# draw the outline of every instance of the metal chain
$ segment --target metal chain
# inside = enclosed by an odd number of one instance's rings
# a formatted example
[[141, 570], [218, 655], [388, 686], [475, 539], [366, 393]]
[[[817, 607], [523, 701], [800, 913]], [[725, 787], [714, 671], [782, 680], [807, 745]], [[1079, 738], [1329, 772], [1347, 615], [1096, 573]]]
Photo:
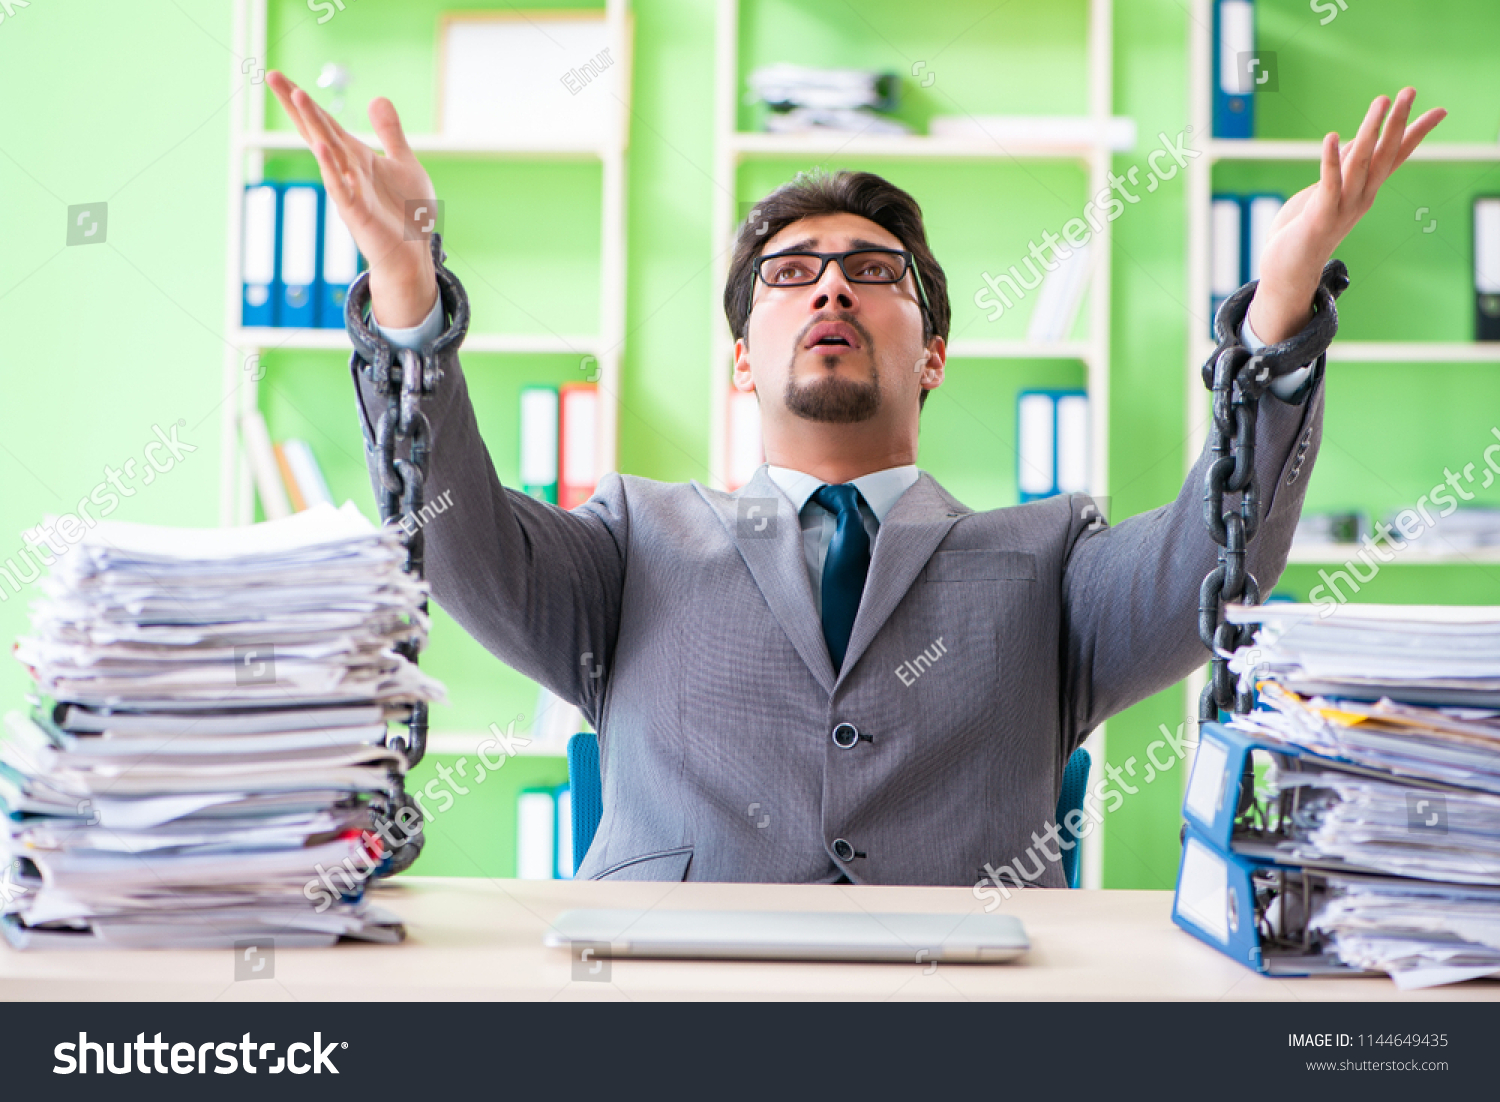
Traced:
[[[377, 497], [383, 525], [399, 527], [407, 553], [405, 572], [424, 578], [424, 532], [418, 523], [409, 534], [399, 523], [405, 517], [417, 518], [423, 506], [427, 469], [433, 443], [432, 428], [420, 405], [422, 397], [433, 393], [440, 378], [439, 354], [461, 342], [469, 325], [469, 304], [462, 286], [445, 266], [440, 234], [433, 233], [430, 243], [443, 311], [453, 321], [427, 350], [394, 349], [363, 314], [370, 300], [369, 272], [361, 273], [348, 290], [344, 319], [353, 347], [349, 365], [359, 398], [358, 376], [363, 375], [388, 404], [373, 429], [362, 400], [358, 401], [367, 448], [378, 452], [381, 492]], [[406, 835], [398, 820], [403, 810], [411, 807], [415, 815], [404, 816], [416, 824], [414, 831], [395, 847], [376, 875], [386, 876], [405, 870], [416, 860], [424, 842], [421, 809], [405, 791], [403, 777], [394, 778], [385, 806], [375, 808], [383, 838]], [[414, 703], [405, 733], [387, 736], [387, 744], [403, 753], [409, 770], [425, 755], [428, 717], [426, 701]], [[421, 646], [414, 636], [397, 644], [394, 649], [415, 664]], [[420, 609], [425, 616], [429, 607], [424, 599]]]
[[[1256, 578], [1245, 567], [1245, 556], [1260, 520], [1260, 495], [1256, 472], [1256, 428], [1259, 400], [1271, 382], [1323, 356], [1337, 329], [1336, 299], [1348, 286], [1347, 268], [1340, 260], [1328, 261], [1314, 296], [1314, 318], [1300, 333], [1286, 341], [1252, 352], [1239, 341], [1240, 329], [1259, 281], [1251, 281], [1220, 305], [1214, 321], [1218, 345], [1202, 369], [1204, 384], [1213, 391], [1213, 416], [1208, 445], [1213, 456], [1204, 480], [1204, 519], [1211, 538], [1219, 545], [1218, 564], [1205, 578], [1200, 589], [1198, 632], [1211, 654], [1210, 674], [1199, 699], [1199, 724], [1217, 720], [1220, 709], [1245, 714], [1253, 705], [1253, 694], [1238, 691], [1227, 661], [1236, 649], [1252, 642], [1253, 626], [1227, 623], [1223, 609], [1226, 603], [1258, 604], [1261, 596]], [[1225, 494], [1239, 494], [1238, 509], [1226, 508]]]

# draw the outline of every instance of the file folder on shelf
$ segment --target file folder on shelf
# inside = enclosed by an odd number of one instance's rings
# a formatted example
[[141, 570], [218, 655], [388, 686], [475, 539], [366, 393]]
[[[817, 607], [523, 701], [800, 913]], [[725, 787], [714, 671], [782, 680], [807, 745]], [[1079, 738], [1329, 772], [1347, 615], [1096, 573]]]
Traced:
[[328, 199], [325, 192], [323, 199], [323, 224], [321, 255], [321, 287], [318, 297], [317, 326], [324, 328], [344, 329], [344, 309], [349, 286], [360, 273], [361, 259], [358, 249], [334, 202]]
[[1285, 203], [1284, 197], [1278, 193], [1252, 193], [1245, 197], [1245, 218], [1246, 232], [1245, 267], [1242, 283], [1260, 279], [1260, 262], [1272, 225]]
[[1018, 493], [1022, 503], [1062, 493], [1088, 491], [1090, 425], [1087, 392], [1082, 390], [1027, 390], [1018, 395]]
[[1222, 303], [1242, 285], [1245, 267], [1244, 212], [1239, 196], [1219, 194], [1212, 198], [1210, 216], [1210, 269], [1209, 276], [1211, 300], [1209, 335], [1214, 336], [1213, 322]]
[[572, 879], [574, 874], [574, 862], [572, 823], [571, 789], [569, 783], [563, 783], [553, 790], [556, 815], [554, 829], [555, 844], [553, 878], [558, 879]]
[[247, 186], [244, 195], [241, 266], [242, 270], [242, 324], [247, 327], [275, 326], [276, 322], [276, 264], [278, 253], [279, 199], [276, 185], [267, 183]]
[[1246, 283], [1260, 278], [1260, 260], [1273, 223], [1285, 202], [1284, 197], [1278, 193], [1265, 192], [1244, 195], [1225, 193], [1215, 194], [1212, 199], [1210, 216], [1211, 250], [1209, 279], [1211, 299], [1210, 336], [1214, 336], [1213, 319], [1223, 301]]
[[549, 503], [558, 504], [559, 428], [559, 395], [556, 386], [537, 385], [523, 387], [520, 396], [520, 481], [523, 492]]
[[517, 805], [517, 879], [572, 879], [574, 866], [572, 837], [571, 789], [567, 782], [556, 786], [525, 788], [518, 794]]
[[1250, 139], [1254, 133], [1254, 79], [1247, 63], [1254, 50], [1254, 8], [1250, 0], [1216, 0], [1214, 13], [1213, 112], [1213, 134], [1216, 139]]
[[517, 798], [517, 879], [554, 879], [556, 867], [556, 829], [557, 815], [555, 791], [552, 787], [522, 789]]
[[598, 397], [596, 385], [591, 383], [567, 383], [559, 388], [561, 449], [558, 494], [560, 507], [570, 510], [586, 502], [593, 494], [599, 473], [597, 447]]
[[1475, 339], [1483, 341], [1500, 340], [1500, 197], [1481, 197], [1475, 199], [1473, 210], [1475, 318]]
[[318, 266], [320, 247], [323, 194], [321, 186], [308, 182], [282, 185], [280, 241], [280, 275], [281, 293], [278, 324], [284, 327], [315, 327], [317, 318]]

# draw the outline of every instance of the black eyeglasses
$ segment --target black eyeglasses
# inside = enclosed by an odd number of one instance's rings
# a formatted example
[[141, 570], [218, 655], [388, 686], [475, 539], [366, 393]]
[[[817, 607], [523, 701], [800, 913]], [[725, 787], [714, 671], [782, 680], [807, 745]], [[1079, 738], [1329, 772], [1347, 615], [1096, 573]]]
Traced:
[[904, 278], [908, 271], [912, 272], [924, 316], [930, 319], [931, 314], [925, 293], [911, 253], [904, 250], [864, 248], [835, 253], [805, 252], [787, 252], [758, 257], [754, 263], [754, 271], [768, 287], [794, 287], [815, 284], [820, 280], [829, 261], [837, 261], [846, 279], [853, 283], [874, 284], [897, 284]]

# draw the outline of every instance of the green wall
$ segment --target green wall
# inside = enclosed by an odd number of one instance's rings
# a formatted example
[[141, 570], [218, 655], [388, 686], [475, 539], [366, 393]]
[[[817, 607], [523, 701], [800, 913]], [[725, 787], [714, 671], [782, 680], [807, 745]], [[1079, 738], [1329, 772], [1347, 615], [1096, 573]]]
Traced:
[[[117, 519], [205, 526], [216, 522], [228, 113], [233, 98], [263, 86], [231, 83], [230, 0], [77, 1], [18, 8], [0, 24], [0, 88], [13, 106], [0, 145], [0, 342], [7, 393], [0, 410], [0, 561], [20, 550], [19, 530], [74, 504], [172, 422], [197, 451], [119, 506]], [[620, 468], [665, 480], [708, 479], [708, 351], [720, 290], [711, 279], [713, 5], [702, 0], [636, 0], [628, 197], [628, 337], [620, 422]], [[1085, 1], [914, 5], [898, 0], [827, 6], [807, 0], [746, 0], [741, 68], [772, 60], [879, 66], [907, 75], [899, 116], [922, 129], [934, 114], [1083, 112]], [[1500, 12], [1482, 0], [1353, 2], [1326, 27], [1304, 1], [1259, 0], [1260, 47], [1279, 53], [1279, 91], [1262, 97], [1260, 137], [1315, 139], [1330, 128], [1349, 138], [1372, 97], [1414, 83], [1419, 107], [1448, 106], [1438, 140], [1494, 141], [1500, 125], [1500, 70], [1490, 63]], [[447, 247], [483, 330], [585, 332], [596, 325], [599, 169], [583, 164], [512, 165], [437, 159], [428, 166], [447, 205]], [[1206, 328], [1206, 304], [1185, 302], [1185, 211], [1180, 177], [1129, 208], [1113, 225], [1111, 516], [1153, 508], [1177, 493], [1184, 467], [1183, 373], [1187, 332]], [[1326, 435], [1308, 506], [1390, 512], [1483, 453], [1500, 396], [1493, 366], [1331, 364]], [[1469, 337], [1470, 199], [1500, 190], [1499, 170], [1478, 165], [1408, 165], [1341, 249], [1354, 282], [1339, 306], [1345, 338], [1458, 340]], [[942, 165], [861, 162], [913, 191], [928, 213], [932, 242], [949, 275], [956, 337], [1015, 337], [1025, 331], [1021, 311], [990, 324], [972, 304], [982, 273], [1018, 261], [1028, 241], [1080, 212], [1087, 180], [1077, 167], [1039, 163]], [[436, 13], [490, 2], [352, 0], [323, 25], [304, 0], [271, 0], [269, 63], [310, 85], [324, 61], [341, 61], [354, 73], [344, 123], [364, 129], [363, 105], [377, 93], [392, 97], [412, 131], [432, 127]], [[956, 361], [925, 413], [919, 462], [973, 508], [1014, 502], [1014, 392], [1024, 387], [1081, 384], [1078, 363]], [[337, 497], [351, 497], [374, 516], [344, 354], [270, 353], [261, 398], [274, 436], [301, 435], [314, 446]], [[1115, 112], [1138, 120], [1139, 152], [1116, 157], [1121, 172], [1187, 123], [1187, 11], [1174, 0], [1119, 0], [1115, 17]], [[561, 779], [557, 760], [521, 760], [437, 821], [420, 872], [503, 876], [513, 871], [512, 795], [518, 787]], [[534, 710], [534, 687], [490, 657], [438, 610], [425, 664], [448, 684], [452, 704], [433, 710], [436, 730], [478, 731]], [[1180, 780], [1146, 787], [1110, 818], [1106, 885], [1167, 888], [1175, 877]], [[517, 388], [580, 377], [575, 358], [466, 355], [464, 368], [502, 480], [516, 479]], [[1390, 566], [1362, 595], [1374, 600], [1500, 602], [1500, 567]], [[1183, 717], [1182, 693], [1174, 688], [1110, 721], [1109, 759], [1121, 763]], [[1215, 170], [1215, 188], [1295, 190], [1314, 179], [1314, 165], [1230, 165]], [[68, 205], [109, 202], [107, 240], [99, 246], [63, 246]], [[740, 169], [737, 200], [750, 202], [806, 164], [760, 159]], [[0, 586], [0, 637], [25, 630], [24, 598]], [[312, 175], [310, 156], [275, 156], [267, 171], [284, 179]], [[4, 699], [18, 704], [29, 682], [12, 662], [0, 674]], [[1304, 598], [1317, 568], [1290, 568], [1281, 587]], [[742, 107], [741, 125], [755, 126], [758, 108]], [[272, 103], [268, 125], [286, 125]]]

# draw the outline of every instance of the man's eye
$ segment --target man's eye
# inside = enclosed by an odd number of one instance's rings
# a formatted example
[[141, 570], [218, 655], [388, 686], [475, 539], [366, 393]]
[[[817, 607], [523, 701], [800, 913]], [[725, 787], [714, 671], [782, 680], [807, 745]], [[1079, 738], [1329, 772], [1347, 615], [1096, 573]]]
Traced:
[[789, 261], [778, 264], [773, 267], [773, 281], [784, 282], [807, 278], [807, 268], [799, 262]]

